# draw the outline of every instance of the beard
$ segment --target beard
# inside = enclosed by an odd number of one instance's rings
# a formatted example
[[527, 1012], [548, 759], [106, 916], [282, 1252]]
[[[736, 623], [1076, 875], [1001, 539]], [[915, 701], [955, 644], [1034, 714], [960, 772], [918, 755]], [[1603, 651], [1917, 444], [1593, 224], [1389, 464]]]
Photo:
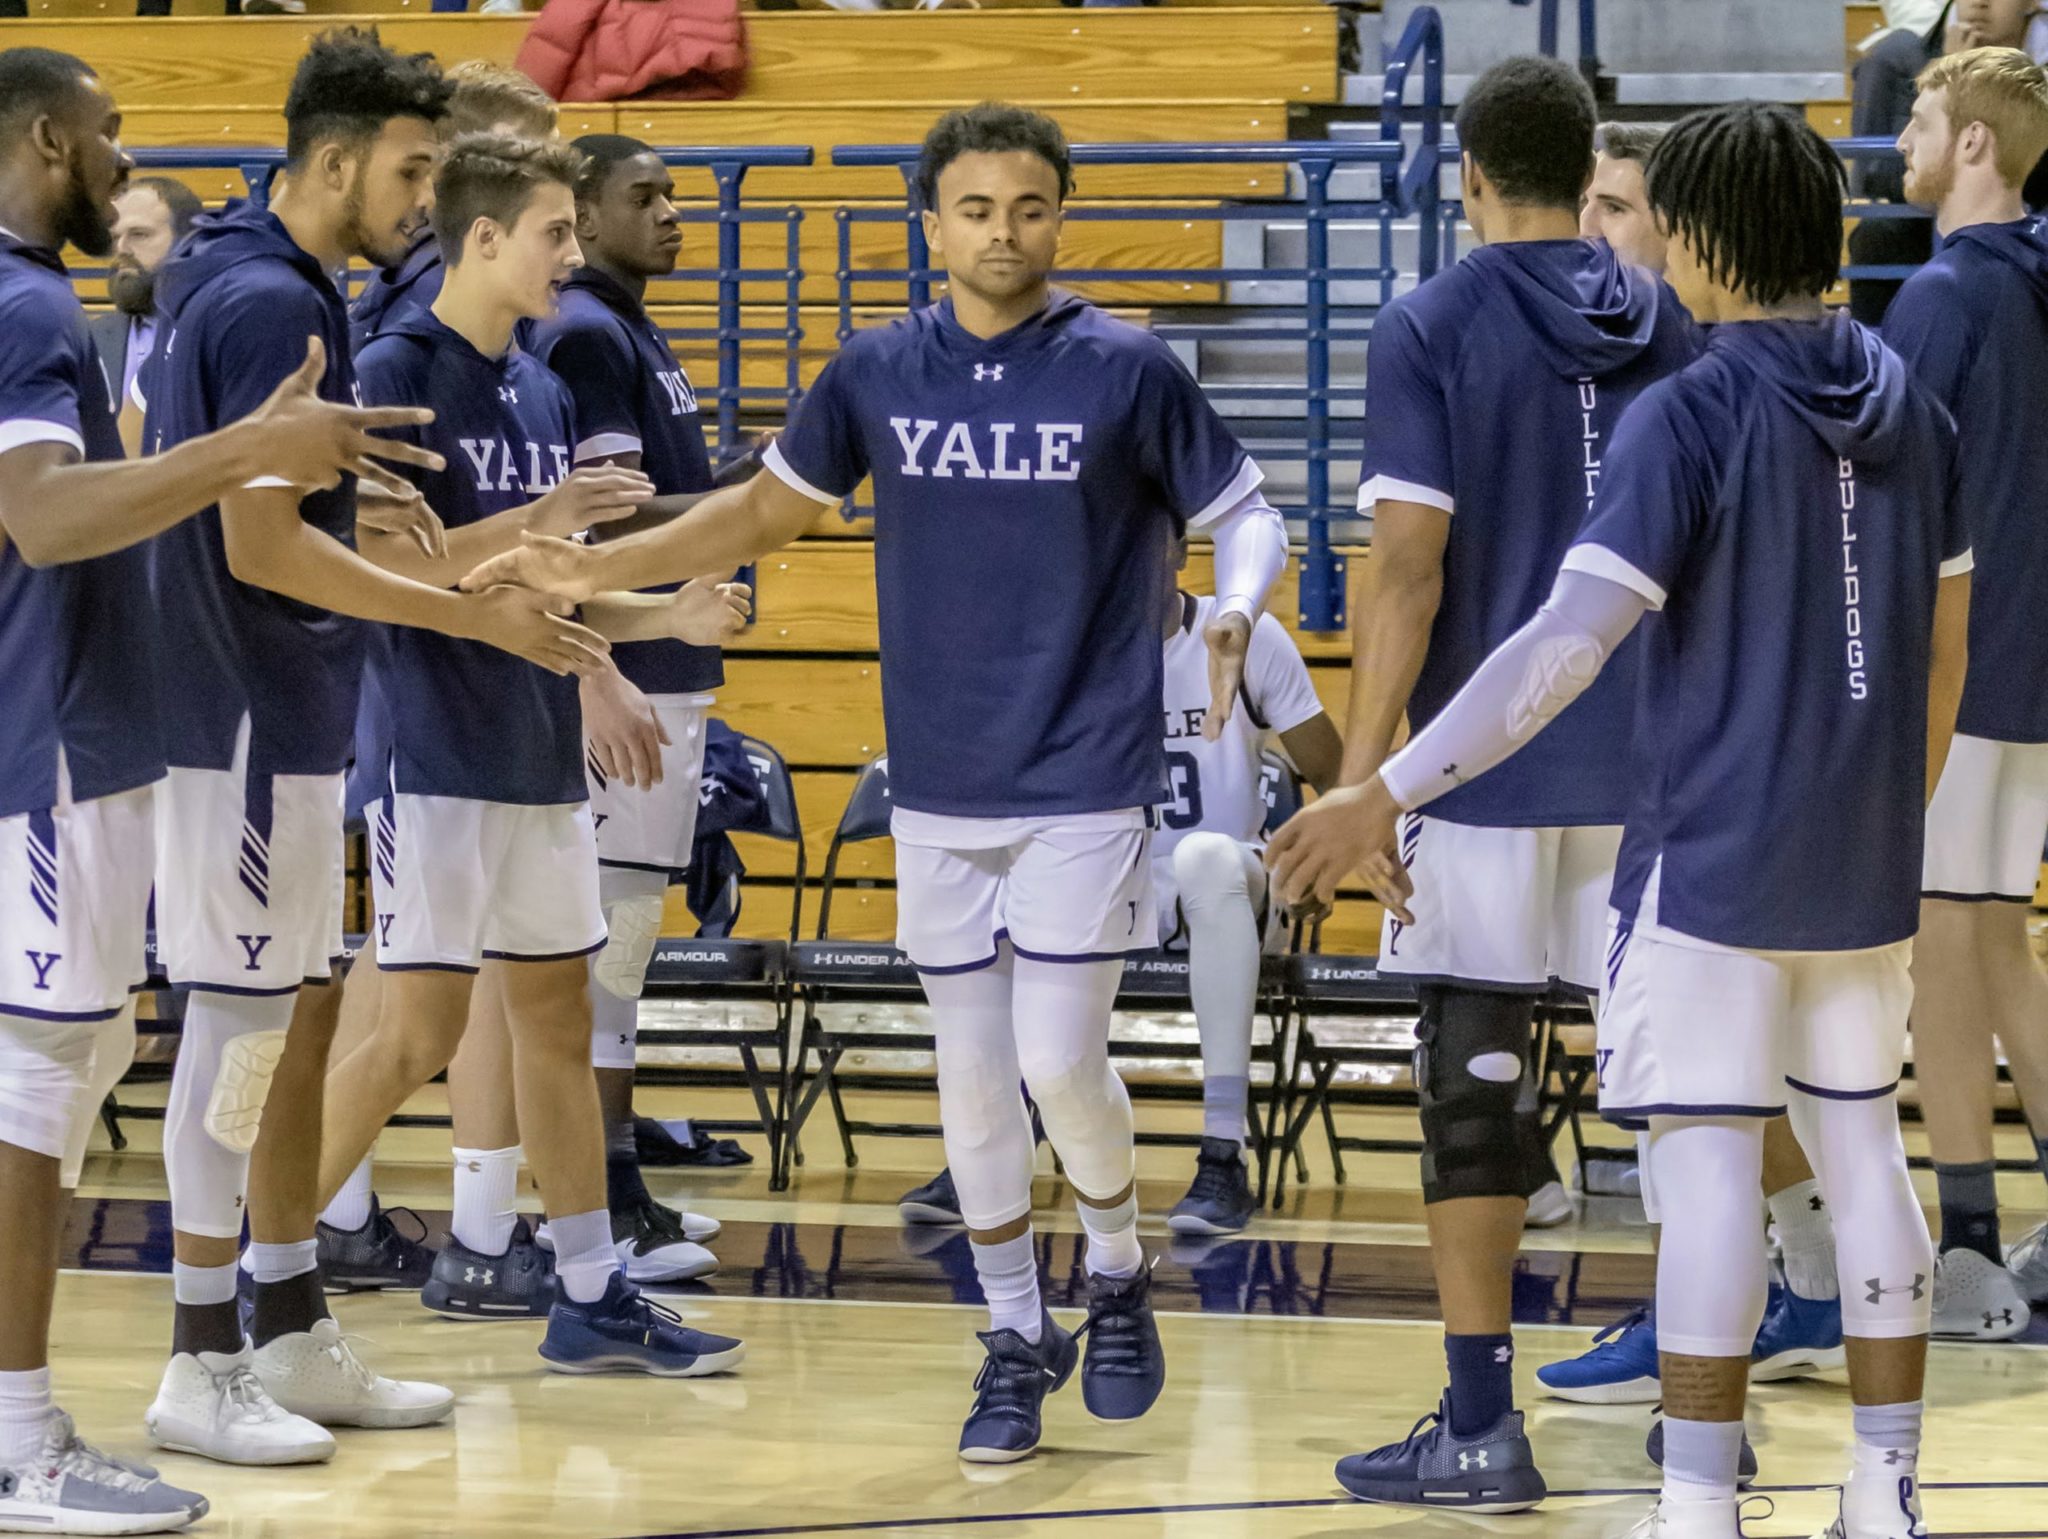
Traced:
[[120, 312], [133, 317], [149, 317], [154, 311], [154, 291], [155, 275], [136, 266], [124, 264], [115, 266], [109, 273], [107, 283], [109, 297]]
[[359, 165], [344, 197], [342, 238], [344, 249], [379, 268], [392, 268], [404, 260], [410, 241], [402, 231], [371, 232], [366, 221], [366, 195], [367, 165]]
[[1908, 168], [1905, 175], [1903, 189], [1906, 201], [1914, 205], [1927, 208], [1937, 208], [1948, 196], [1953, 189], [1955, 181], [1955, 163], [1953, 150], [1937, 164], [1922, 167], [1917, 165]]
[[69, 243], [87, 256], [99, 258], [108, 256], [113, 248], [112, 226], [105, 206], [92, 195], [79, 162], [74, 158], [69, 169], [69, 180], [54, 222], [59, 245]]

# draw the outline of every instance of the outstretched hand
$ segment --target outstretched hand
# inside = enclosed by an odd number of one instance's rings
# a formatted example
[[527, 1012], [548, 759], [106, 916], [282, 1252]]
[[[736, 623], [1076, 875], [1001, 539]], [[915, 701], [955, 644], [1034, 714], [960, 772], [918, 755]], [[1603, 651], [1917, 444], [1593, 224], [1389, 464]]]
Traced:
[[599, 591], [594, 573], [599, 557], [593, 548], [561, 538], [526, 531], [520, 545], [480, 564], [460, 581], [461, 591], [473, 593], [508, 584], [538, 590], [579, 604]]
[[673, 597], [671, 612], [677, 638], [694, 645], [707, 646], [720, 645], [742, 631], [752, 611], [750, 586], [734, 582], [719, 582], [711, 578], [699, 578], [685, 584]]
[[1292, 817], [1269, 843], [1264, 859], [1280, 899], [1291, 906], [1331, 904], [1344, 877], [1354, 870], [1400, 921], [1414, 923], [1407, 904], [1414, 891], [1411, 877], [1399, 857], [1396, 826], [1400, 810], [1377, 776], [1364, 784], [1332, 790]]
[[320, 489], [334, 487], [345, 473], [376, 482], [388, 479], [378, 462], [439, 470], [445, 463], [441, 455], [404, 441], [376, 436], [377, 430], [423, 426], [433, 421], [434, 413], [427, 408], [347, 406], [322, 399], [317, 392], [327, 364], [324, 345], [319, 336], [310, 336], [306, 358], [246, 420], [254, 440], [254, 457], [264, 473], [297, 487]]
[[1245, 672], [1252, 622], [1249, 617], [1234, 611], [1214, 619], [1204, 630], [1211, 698], [1202, 729], [1204, 740], [1216, 741], [1227, 725], [1235, 708]]

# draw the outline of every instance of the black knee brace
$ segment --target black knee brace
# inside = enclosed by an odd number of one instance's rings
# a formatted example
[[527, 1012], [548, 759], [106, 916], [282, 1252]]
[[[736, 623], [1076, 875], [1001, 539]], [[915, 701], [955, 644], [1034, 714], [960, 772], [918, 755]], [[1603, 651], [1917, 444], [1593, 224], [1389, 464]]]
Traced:
[[1516, 1108], [1529, 1060], [1534, 1003], [1532, 997], [1429, 984], [1418, 988], [1421, 1007], [1414, 1072], [1419, 1097], [1424, 1149], [1421, 1165], [1423, 1194], [1427, 1204], [1465, 1198], [1528, 1196], [1543, 1161], [1532, 1119], [1517, 1116]]

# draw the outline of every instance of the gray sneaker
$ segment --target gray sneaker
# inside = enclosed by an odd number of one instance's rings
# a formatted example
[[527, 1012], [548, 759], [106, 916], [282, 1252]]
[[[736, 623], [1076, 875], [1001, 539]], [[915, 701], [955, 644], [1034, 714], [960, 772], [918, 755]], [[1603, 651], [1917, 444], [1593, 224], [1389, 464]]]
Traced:
[[[1987, 1341], [2009, 1340], [2027, 1331], [2032, 1311], [2013, 1273], [1972, 1249], [1960, 1248], [1938, 1255], [1933, 1282], [1931, 1334], [1936, 1338]], [[1868, 1285], [1874, 1299], [1885, 1290], [1879, 1279], [1871, 1279]]]
[[32, 1462], [0, 1470], [0, 1531], [100, 1535], [134, 1535], [179, 1530], [205, 1515], [209, 1505], [203, 1497], [139, 1473], [139, 1468], [113, 1459], [79, 1438], [70, 1415], [55, 1411], [48, 1422], [42, 1448]]
[[1447, 1403], [1418, 1422], [1406, 1440], [1377, 1450], [1345, 1457], [1335, 1468], [1338, 1481], [1354, 1498], [1369, 1502], [1483, 1513], [1509, 1513], [1534, 1507], [1544, 1499], [1548, 1488], [1535, 1465], [1520, 1411], [1512, 1411], [1481, 1435], [1460, 1439], [1450, 1431]]
[[2012, 1247], [2008, 1255], [2008, 1266], [2031, 1305], [2048, 1307], [2048, 1224], [2043, 1224], [2030, 1232]]

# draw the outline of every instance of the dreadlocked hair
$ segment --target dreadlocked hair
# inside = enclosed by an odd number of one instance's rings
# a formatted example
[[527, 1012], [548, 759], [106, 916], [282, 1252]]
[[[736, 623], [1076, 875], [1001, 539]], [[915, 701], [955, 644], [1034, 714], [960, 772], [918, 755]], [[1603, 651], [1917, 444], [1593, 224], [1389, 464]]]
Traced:
[[1822, 294], [1838, 277], [1843, 239], [1842, 201], [1846, 184], [1842, 163], [1829, 144], [1796, 113], [1780, 105], [1741, 103], [1691, 113], [1670, 128], [1652, 151], [1646, 169], [1649, 209], [1672, 236], [1683, 238], [1712, 279], [1764, 306]]

